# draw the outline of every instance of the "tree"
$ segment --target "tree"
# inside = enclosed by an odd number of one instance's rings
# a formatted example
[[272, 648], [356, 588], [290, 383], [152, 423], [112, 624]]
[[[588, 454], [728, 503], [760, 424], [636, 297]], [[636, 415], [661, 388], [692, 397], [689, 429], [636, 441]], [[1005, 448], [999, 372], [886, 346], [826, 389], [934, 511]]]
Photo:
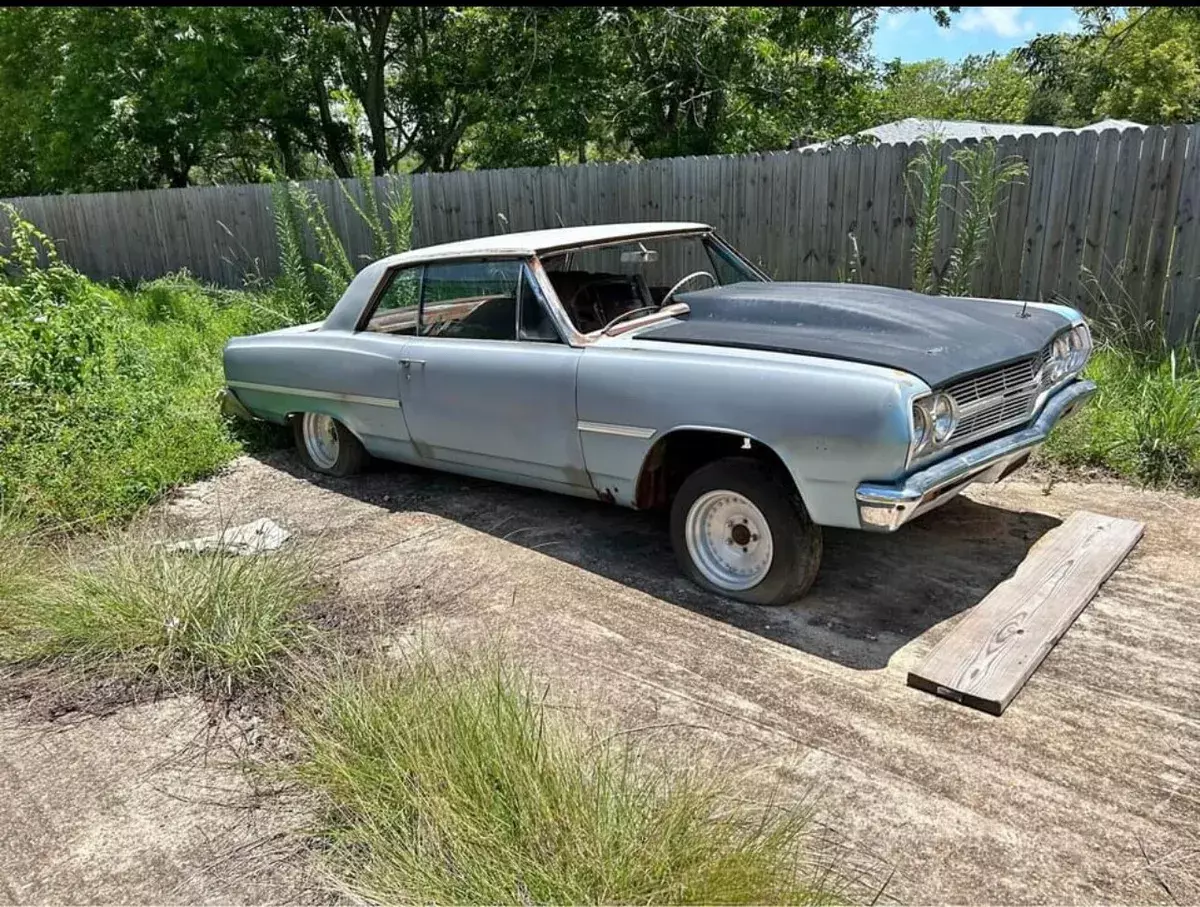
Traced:
[[[6, 194], [139, 188], [359, 173], [364, 159], [376, 175], [400, 169], [442, 171], [467, 166], [507, 166], [635, 155], [706, 154], [785, 147], [798, 133], [826, 136], [870, 125], [875, 69], [868, 42], [882, 7], [786, 7], [62, 7], [0, 8], [0, 191]], [[926, 7], [943, 25], [957, 7]]]
[[1149, 124], [1189, 123], [1200, 116], [1200, 14], [1193, 8], [1158, 7], [1136, 8], [1079, 7], [1086, 28], [1080, 36], [1040, 36], [1018, 51], [1018, 57], [1035, 79], [1037, 87], [1030, 109], [1030, 122], [1077, 126], [1107, 117], [1129, 118]]
[[646, 157], [782, 148], [796, 134], [829, 135], [843, 130], [858, 118], [859, 103], [866, 95], [870, 79], [869, 38], [877, 17], [876, 8], [782, 7], [629, 7], [615, 9], [605, 38], [614, 78], [612, 119], [615, 137]]
[[956, 65], [939, 59], [906, 64], [896, 61], [886, 66], [878, 101], [880, 122], [910, 117], [1009, 123], [1019, 123], [1025, 120], [1033, 93], [1034, 81], [1020, 62], [1013, 56], [992, 53], [984, 56], [969, 56]]

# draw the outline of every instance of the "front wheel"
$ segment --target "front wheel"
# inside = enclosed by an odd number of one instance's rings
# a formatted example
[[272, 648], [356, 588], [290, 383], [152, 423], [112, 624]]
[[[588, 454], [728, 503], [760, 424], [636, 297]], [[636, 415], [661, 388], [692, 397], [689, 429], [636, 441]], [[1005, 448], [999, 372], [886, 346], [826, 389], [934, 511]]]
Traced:
[[366, 453], [360, 442], [342, 423], [330, 416], [318, 413], [303, 413], [293, 418], [293, 427], [296, 445], [307, 466], [319, 472], [340, 477], [352, 475], [360, 471], [366, 458]]
[[697, 585], [731, 598], [758, 605], [787, 605], [804, 595], [815, 580], [822, 554], [821, 528], [813, 523], [790, 480], [769, 463], [747, 457], [732, 457], [711, 462], [693, 472], [681, 485], [671, 507], [671, 540], [682, 571]]

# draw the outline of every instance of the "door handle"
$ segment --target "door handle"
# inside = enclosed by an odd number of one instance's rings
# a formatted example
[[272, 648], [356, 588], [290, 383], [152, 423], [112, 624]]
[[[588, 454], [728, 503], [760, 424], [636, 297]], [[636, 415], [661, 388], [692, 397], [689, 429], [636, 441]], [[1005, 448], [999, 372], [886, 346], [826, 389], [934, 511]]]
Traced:
[[405, 358], [398, 360], [403, 369], [406, 379], [411, 379], [411, 371], [414, 366], [423, 367], [426, 360]]

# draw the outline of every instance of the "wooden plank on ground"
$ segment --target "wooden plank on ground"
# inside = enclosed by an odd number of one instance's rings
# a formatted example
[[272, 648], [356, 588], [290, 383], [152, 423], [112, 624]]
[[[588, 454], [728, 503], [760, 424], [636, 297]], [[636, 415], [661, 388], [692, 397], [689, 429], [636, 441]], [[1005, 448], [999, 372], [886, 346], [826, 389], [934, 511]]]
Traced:
[[922, 665], [908, 675], [908, 685], [999, 716], [1062, 636], [1141, 537], [1145, 527], [1139, 522], [1081, 511], [1072, 514], [1063, 524], [1052, 530], [1033, 547], [1014, 575], [995, 588], [931, 651]]

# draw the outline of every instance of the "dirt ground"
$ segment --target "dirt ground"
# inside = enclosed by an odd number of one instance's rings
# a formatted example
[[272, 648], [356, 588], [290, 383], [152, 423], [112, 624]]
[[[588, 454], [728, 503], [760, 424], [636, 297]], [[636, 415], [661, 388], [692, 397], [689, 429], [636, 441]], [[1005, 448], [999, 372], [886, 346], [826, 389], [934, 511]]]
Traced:
[[[283, 451], [261, 461], [243, 457], [219, 478], [186, 488], [155, 514], [174, 538], [267, 516], [319, 547], [337, 585], [329, 620], [369, 614], [380, 637], [406, 638], [414, 628], [464, 642], [499, 639], [554, 684], [555, 699], [575, 703], [659, 746], [720, 752], [748, 771], [747, 784], [781, 782], [786, 796], [812, 803], [847, 865], [902, 902], [1197, 902], [1200, 890], [1200, 500], [1100, 484], [1021, 482], [976, 489], [890, 537], [828, 530], [822, 575], [803, 603], [779, 610], [736, 605], [699, 591], [678, 576], [661, 518], [573, 499], [401, 467], [386, 467], [354, 480], [320, 479]], [[277, 818], [225, 802], [243, 796], [235, 770], [196, 762], [194, 742], [205, 717], [198, 703], [174, 701], [124, 710], [108, 718], [42, 727], [0, 716], [0, 898], [15, 901], [283, 901], [303, 888], [290, 869], [280, 879], [239, 877], [227, 855], [269, 838]], [[1031, 679], [1002, 718], [994, 718], [905, 687], [905, 674], [964, 613], [1013, 570], [1034, 542], [1076, 508], [1145, 520], [1146, 536]], [[209, 784], [235, 794], [188, 798], [180, 790]]]

